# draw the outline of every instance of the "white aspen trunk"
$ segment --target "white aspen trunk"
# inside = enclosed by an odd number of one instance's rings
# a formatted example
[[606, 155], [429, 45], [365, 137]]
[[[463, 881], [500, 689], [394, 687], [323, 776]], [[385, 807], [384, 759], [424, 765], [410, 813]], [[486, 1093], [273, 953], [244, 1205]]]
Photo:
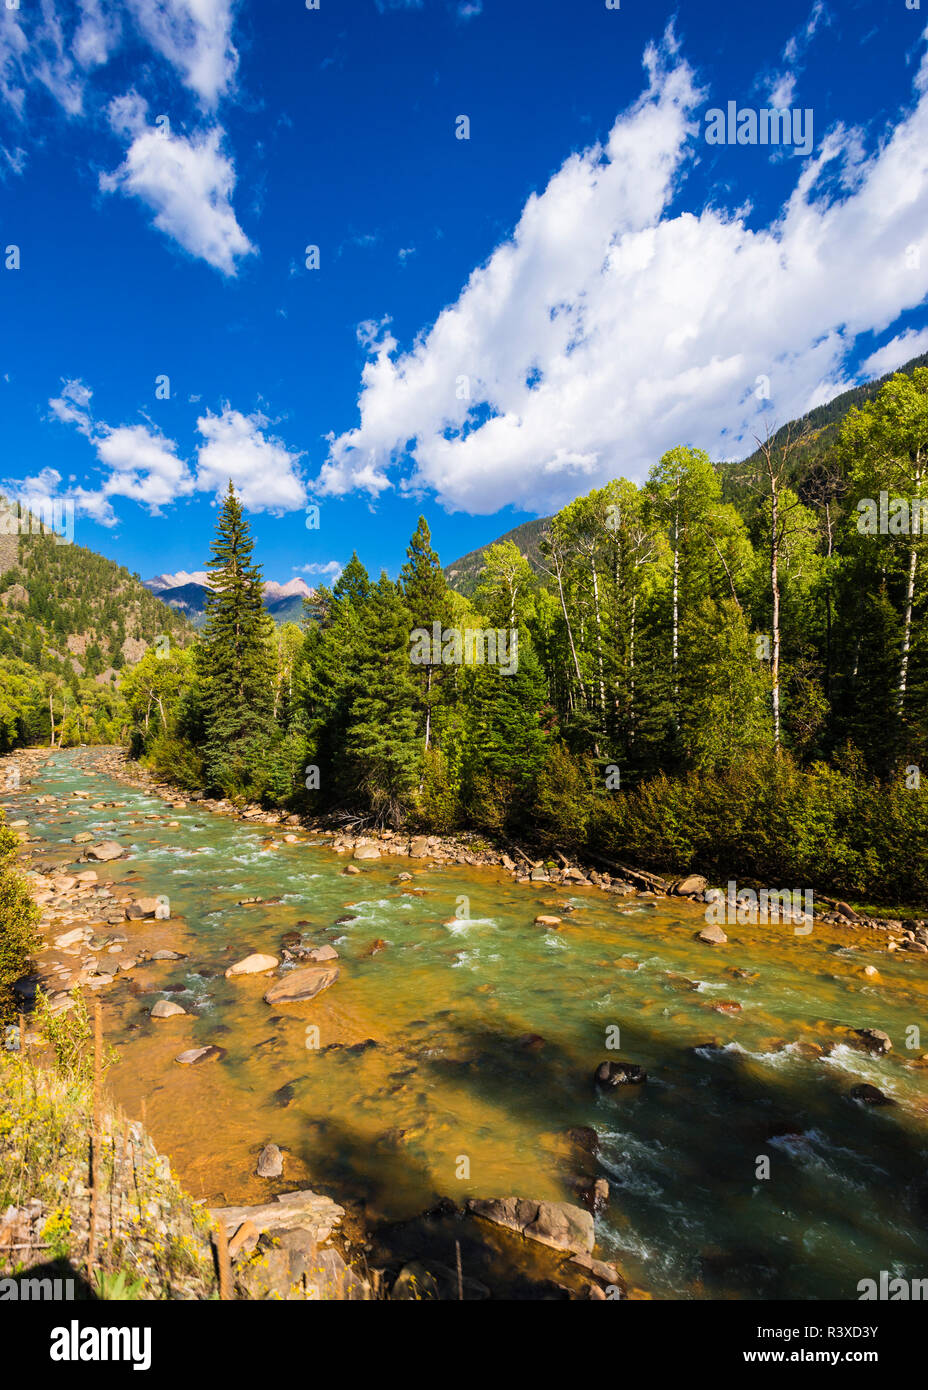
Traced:
[[774, 485], [771, 495], [772, 510], [771, 557], [770, 571], [772, 603], [772, 699], [774, 740], [775, 748], [780, 749], [780, 692], [779, 675], [780, 653], [780, 596], [778, 574], [779, 543], [778, 524], [779, 509], [778, 504], [778, 491]]

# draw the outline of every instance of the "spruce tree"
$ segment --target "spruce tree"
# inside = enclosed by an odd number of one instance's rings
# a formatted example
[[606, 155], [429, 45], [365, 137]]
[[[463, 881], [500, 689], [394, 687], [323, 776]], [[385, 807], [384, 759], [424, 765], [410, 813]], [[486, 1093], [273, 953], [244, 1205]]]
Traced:
[[[404, 601], [410, 616], [411, 630], [426, 628], [431, 634], [433, 623], [438, 622], [443, 630], [451, 623], [452, 607], [450, 595], [438, 555], [432, 548], [430, 532], [425, 518], [421, 515], [407, 550], [407, 561], [402, 567], [401, 582]], [[439, 704], [448, 670], [440, 664], [429, 663], [414, 668], [414, 680], [418, 687], [418, 702], [421, 733], [425, 752], [429, 750], [432, 740], [435, 708]]]
[[261, 784], [263, 765], [273, 741], [273, 667], [271, 641], [274, 626], [263, 605], [261, 567], [252, 561], [253, 543], [241, 503], [231, 482], [221, 507], [208, 567], [212, 574], [211, 591], [206, 603], [206, 620], [198, 657], [205, 731], [204, 764], [208, 782], [228, 794], [254, 792]]
[[364, 640], [358, 655], [357, 694], [351, 707], [346, 749], [356, 782], [379, 823], [402, 824], [419, 776], [422, 751], [417, 728], [416, 703], [417, 693], [410, 656], [410, 620], [399, 590], [384, 572], [365, 606]]

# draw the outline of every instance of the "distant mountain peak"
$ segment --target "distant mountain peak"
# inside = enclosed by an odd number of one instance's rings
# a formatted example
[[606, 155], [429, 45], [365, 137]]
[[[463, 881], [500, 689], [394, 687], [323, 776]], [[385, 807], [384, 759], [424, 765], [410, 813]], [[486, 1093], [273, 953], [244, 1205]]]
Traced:
[[206, 587], [210, 587], [210, 575], [205, 571], [192, 572], [180, 571], [175, 574], [168, 573], [157, 575], [150, 579], [143, 582], [145, 587], [154, 593], [160, 594], [162, 591], [180, 587], [189, 584], [198, 584]]
[[[212, 585], [212, 577], [207, 571], [187, 572], [182, 570], [175, 573], [163, 573], [143, 582], [145, 587], [167, 605], [182, 612], [197, 626], [202, 624], [206, 604]], [[303, 600], [313, 601], [315, 595], [314, 590], [300, 577], [295, 577], [283, 583], [268, 580], [263, 583], [263, 600], [265, 608], [277, 623], [301, 621]]]

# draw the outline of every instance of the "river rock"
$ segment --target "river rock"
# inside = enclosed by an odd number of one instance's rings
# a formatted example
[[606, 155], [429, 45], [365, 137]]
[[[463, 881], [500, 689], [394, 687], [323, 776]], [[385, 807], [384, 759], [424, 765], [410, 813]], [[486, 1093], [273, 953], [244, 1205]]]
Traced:
[[690, 875], [672, 885], [671, 892], [676, 895], [685, 896], [697, 895], [706, 891], [707, 881], [702, 875]]
[[107, 841], [90, 847], [87, 851], [88, 856], [100, 862], [106, 862], [123, 857], [128, 852], [117, 841]]
[[269, 1004], [282, 1004], [310, 1000], [334, 984], [339, 975], [339, 968], [334, 966], [328, 967], [315, 965], [288, 972], [271, 986], [264, 996], [264, 1001]]
[[152, 961], [170, 961], [186, 959], [186, 954], [164, 949], [153, 952], [149, 958]]
[[163, 1019], [186, 1014], [186, 1010], [179, 1005], [167, 1000], [159, 1000], [151, 1010], [150, 1017], [157, 1019]]
[[211, 1045], [187, 1050], [173, 1059], [181, 1065], [194, 1065], [210, 1061], [220, 1060], [227, 1055], [225, 1049], [214, 1045]]
[[855, 1034], [865, 1043], [870, 1051], [883, 1056], [892, 1050], [892, 1042], [888, 1034], [879, 1029], [870, 1028], [854, 1029]]
[[556, 916], [543, 914], [536, 917], [534, 920], [535, 925], [541, 925], [547, 927], [555, 927], [562, 924], [562, 919]]
[[379, 859], [381, 855], [379, 848], [372, 844], [356, 845], [352, 858], [360, 860], [372, 860]]
[[609, 1089], [624, 1085], [645, 1083], [648, 1074], [640, 1065], [616, 1060], [606, 1060], [599, 1065], [594, 1074], [594, 1081], [597, 1086], [604, 1089]]
[[225, 972], [225, 977], [230, 978], [241, 975], [247, 975], [265, 973], [276, 969], [279, 963], [277, 957], [268, 954], [254, 953], [231, 965]]
[[134, 905], [140, 911], [142, 918], [157, 918], [163, 920], [169, 919], [169, 908], [167, 898], [163, 897], [143, 897], [138, 899]]
[[55, 939], [55, 947], [62, 949], [66, 949], [77, 944], [83, 940], [84, 934], [84, 928], [75, 928], [60, 936]]
[[358, 874], [361, 872], [354, 863], [348, 863], [342, 871], [342, 875], [353, 875]]
[[308, 949], [305, 953], [305, 959], [312, 962], [323, 962], [338, 959], [338, 953], [336, 949], [330, 945], [326, 944], [322, 946]]
[[252, 1207], [244, 1206], [212, 1209], [211, 1215], [224, 1224], [229, 1235], [234, 1234], [244, 1221], [250, 1221], [259, 1234], [284, 1232], [296, 1229], [307, 1230], [319, 1244], [327, 1240], [346, 1212], [331, 1199], [307, 1189], [280, 1195], [272, 1202]]
[[497, 1199], [469, 1199], [466, 1210], [478, 1217], [509, 1229], [525, 1237], [562, 1251], [591, 1254], [595, 1243], [593, 1215], [577, 1206], [568, 1203], [536, 1202], [515, 1197]]
[[89, 843], [95, 838], [91, 832], [81, 832], [72, 837], [72, 843], [77, 844]]
[[716, 924], [709, 924], [697, 934], [696, 939], [705, 943], [714, 945], [719, 944], [727, 944], [728, 940], [727, 936], [720, 926]]
[[276, 1178], [282, 1176], [283, 1168], [283, 1156], [279, 1147], [273, 1143], [269, 1143], [262, 1149], [257, 1162], [256, 1175], [263, 1178]]
[[423, 836], [418, 836], [411, 839], [409, 849], [409, 856], [413, 858], [423, 858], [431, 856], [427, 838]]
[[896, 1103], [873, 1084], [861, 1083], [853, 1087], [849, 1093], [851, 1099], [866, 1105], [883, 1106], [892, 1105]]

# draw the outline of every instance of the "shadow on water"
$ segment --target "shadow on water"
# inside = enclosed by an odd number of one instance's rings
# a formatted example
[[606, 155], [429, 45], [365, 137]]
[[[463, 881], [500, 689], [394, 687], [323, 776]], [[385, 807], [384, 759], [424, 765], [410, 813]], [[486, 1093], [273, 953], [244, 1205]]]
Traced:
[[[673, 1065], [652, 1070], [645, 1085], [624, 1085], [596, 1096], [594, 1125], [601, 1139], [596, 1171], [610, 1183], [611, 1197], [604, 1224], [634, 1231], [635, 1246], [666, 1247], [667, 1223], [681, 1223], [693, 1232], [687, 1274], [693, 1295], [772, 1299], [819, 1297], [855, 1299], [859, 1279], [877, 1277], [888, 1225], [917, 1277], [928, 1267], [928, 1180], [924, 1175], [926, 1139], [909, 1125], [901, 1106], [867, 1106], [850, 1098], [852, 1079], [821, 1060], [764, 1070], [748, 1056], [720, 1045], [680, 1050]], [[530, 1047], [523, 1036], [501, 1028], [456, 1027], [448, 1056], [421, 1060], [436, 1085], [471, 1086], [500, 1107], [514, 1107], [562, 1135], [588, 1115], [597, 1056], [584, 1073], [572, 1055], [548, 1040]], [[562, 1171], [565, 1200], [578, 1201], [571, 1154], [565, 1146]], [[659, 1042], [658, 1031], [636, 1029], [644, 1053]], [[686, 1207], [675, 1196], [684, 1190]]]

